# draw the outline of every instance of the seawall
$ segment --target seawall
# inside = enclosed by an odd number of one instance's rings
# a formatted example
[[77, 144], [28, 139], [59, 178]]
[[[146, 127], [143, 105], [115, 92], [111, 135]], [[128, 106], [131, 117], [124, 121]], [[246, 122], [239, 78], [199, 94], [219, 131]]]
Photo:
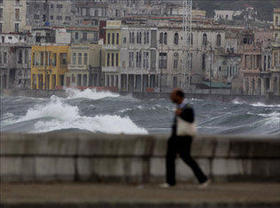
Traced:
[[[85, 133], [61, 132], [50, 132], [52, 133], [34, 134], [2, 134], [0, 141], [1, 152], [0, 159], [0, 174], [3, 181], [12, 182], [21, 182], [30, 181], [34, 182], [51, 181], [83, 181], [106, 182], [123, 182], [134, 183], [157, 182], [163, 181], [165, 176], [165, 158], [167, 135], [112, 135]], [[221, 136], [201, 136], [194, 139], [192, 150], [192, 154], [205, 172], [208, 175], [215, 181], [272, 181], [280, 181], [280, 137], [271, 138], [259, 137], [258, 138]], [[181, 160], [177, 160], [177, 179], [181, 181], [190, 181], [195, 180], [191, 171]]]

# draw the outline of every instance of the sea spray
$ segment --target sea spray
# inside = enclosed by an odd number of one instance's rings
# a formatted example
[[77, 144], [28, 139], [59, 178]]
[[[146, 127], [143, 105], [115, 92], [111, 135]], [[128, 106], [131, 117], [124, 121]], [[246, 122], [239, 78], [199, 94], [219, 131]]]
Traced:
[[67, 98], [70, 99], [84, 98], [87, 99], [97, 100], [109, 97], [116, 98], [114, 97], [118, 97], [121, 95], [107, 91], [103, 91], [97, 92], [96, 89], [90, 89], [88, 88], [82, 91], [83, 90], [68, 88], [66, 89], [65, 89], [68, 96]]

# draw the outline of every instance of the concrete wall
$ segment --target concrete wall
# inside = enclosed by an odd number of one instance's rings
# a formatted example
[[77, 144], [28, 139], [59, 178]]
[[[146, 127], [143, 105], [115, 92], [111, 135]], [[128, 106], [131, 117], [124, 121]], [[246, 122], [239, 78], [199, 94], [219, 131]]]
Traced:
[[[166, 142], [167, 136], [151, 135], [129, 135], [104, 135], [76, 132], [53, 132], [55, 133], [33, 134], [2, 134], [0, 142], [1, 151], [0, 160], [0, 174], [3, 181], [100, 181], [135, 182], [139, 183], [146, 182], [158, 182], [164, 180], [165, 172], [165, 162]], [[280, 138], [249, 138], [222, 136], [200, 136], [194, 140], [192, 154], [205, 172], [208, 175], [214, 180], [279, 180], [280, 172]], [[177, 160], [177, 179], [182, 181], [195, 180], [193, 175], [189, 168], [183, 164], [181, 160]]]

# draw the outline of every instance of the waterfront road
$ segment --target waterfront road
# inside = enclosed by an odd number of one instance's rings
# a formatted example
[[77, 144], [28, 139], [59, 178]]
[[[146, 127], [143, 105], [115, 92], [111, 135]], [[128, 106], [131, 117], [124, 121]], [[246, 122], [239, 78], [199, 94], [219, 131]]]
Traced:
[[196, 185], [187, 183], [180, 184], [173, 188], [165, 189], [159, 188], [157, 184], [134, 185], [128, 184], [72, 183], [17, 183], [1, 183], [1, 200], [0, 207], [9, 208], [74, 208], [147, 208], [151, 207], [156, 208], [189, 208], [269, 208], [280, 208], [280, 183], [269, 183], [261, 182], [259, 183], [213, 183], [205, 190], [198, 189]]

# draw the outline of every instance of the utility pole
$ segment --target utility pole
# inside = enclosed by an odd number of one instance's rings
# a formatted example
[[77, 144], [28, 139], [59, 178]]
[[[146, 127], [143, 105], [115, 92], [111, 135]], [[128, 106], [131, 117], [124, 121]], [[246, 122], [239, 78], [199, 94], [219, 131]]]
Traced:
[[191, 73], [192, 69], [191, 65], [192, 60], [191, 59], [191, 49], [192, 29], [192, 0], [183, 0], [183, 6], [184, 10], [183, 19], [183, 30], [184, 36], [183, 41], [184, 39], [183, 48], [183, 60], [182, 65], [183, 77], [182, 88], [186, 89], [184, 88], [190, 89], [191, 83]]

